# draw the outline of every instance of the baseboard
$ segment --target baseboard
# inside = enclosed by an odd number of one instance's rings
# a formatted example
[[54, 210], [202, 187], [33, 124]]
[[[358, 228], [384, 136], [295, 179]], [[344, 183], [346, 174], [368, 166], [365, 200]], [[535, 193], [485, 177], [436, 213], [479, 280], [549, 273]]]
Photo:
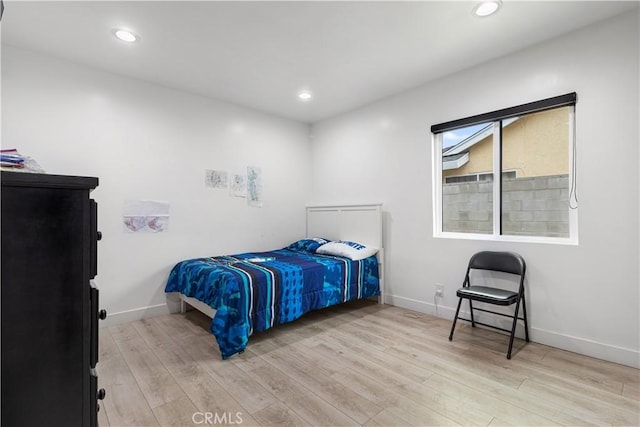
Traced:
[[[554, 332], [532, 327], [530, 326], [530, 340], [538, 343], [608, 361], [640, 369], [640, 355], [639, 351], [592, 341], [587, 339], [565, 335]], [[385, 303], [391, 305], [447, 319], [452, 320], [455, 314], [455, 308], [448, 307], [433, 303], [386, 294]], [[508, 324], [501, 323], [497, 326], [511, 328]], [[462, 315], [468, 316], [468, 312], [461, 312]], [[521, 335], [519, 330], [517, 335]]]
[[170, 314], [176, 310], [171, 311], [167, 303], [158, 305], [145, 307], [113, 313], [109, 312], [106, 319], [100, 322], [100, 327], [108, 327], [124, 323], [162, 315]]
[[385, 294], [384, 301], [387, 304], [431, 315], [442, 318], [453, 319], [456, 310], [448, 307], [433, 303], [396, 296], [395, 295]]
[[581, 338], [559, 334], [558, 333], [537, 328], [531, 328], [530, 333], [532, 341], [569, 351], [617, 363], [636, 368], [640, 368], [640, 352], [635, 350], [625, 348], [597, 342]]

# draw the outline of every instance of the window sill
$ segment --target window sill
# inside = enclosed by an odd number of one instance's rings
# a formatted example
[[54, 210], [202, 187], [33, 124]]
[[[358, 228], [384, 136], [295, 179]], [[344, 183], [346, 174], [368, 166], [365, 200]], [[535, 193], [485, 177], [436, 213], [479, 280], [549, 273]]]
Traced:
[[440, 232], [434, 232], [433, 238], [468, 240], [476, 240], [498, 242], [525, 243], [547, 244], [560, 245], [578, 246], [578, 238], [576, 237], [563, 238], [557, 237], [527, 236], [515, 236], [478, 234], [470, 233]]

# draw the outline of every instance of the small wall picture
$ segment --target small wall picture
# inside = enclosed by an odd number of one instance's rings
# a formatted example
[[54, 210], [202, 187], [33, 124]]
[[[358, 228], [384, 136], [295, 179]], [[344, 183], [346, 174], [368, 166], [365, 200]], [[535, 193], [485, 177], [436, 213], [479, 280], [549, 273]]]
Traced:
[[228, 174], [226, 171], [210, 170], [205, 170], [205, 186], [217, 189], [228, 189]]
[[229, 189], [230, 195], [236, 197], [246, 197], [246, 188], [245, 175], [239, 174], [232, 174], [231, 177]]
[[167, 232], [169, 223], [169, 203], [160, 201], [130, 200], [125, 200], [123, 208], [123, 231], [129, 233], [136, 233], [140, 232], [149, 233]]
[[258, 207], [262, 207], [263, 201], [263, 193], [262, 172], [261, 168], [249, 166], [247, 169], [247, 201], [249, 206]]

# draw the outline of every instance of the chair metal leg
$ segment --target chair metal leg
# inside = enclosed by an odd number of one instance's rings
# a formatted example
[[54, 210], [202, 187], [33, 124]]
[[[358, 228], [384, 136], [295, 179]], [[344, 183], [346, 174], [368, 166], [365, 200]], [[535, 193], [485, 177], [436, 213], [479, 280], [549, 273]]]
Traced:
[[455, 327], [456, 326], [456, 322], [458, 318], [459, 312], [461, 306], [462, 300], [462, 298], [459, 298], [459, 302], [457, 307], [453, 322], [449, 337], [449, 341], [452, 341], [453, 336]]
[[515, 311], [513, 321], [509, 344], [507, 355], [507, 359], [511, 359], [512, 348], [517, 324], [520, 301], [520, 298], [516, 303]]
[[475, 327], [475, 321], [473, 313], [472, 300], [470, 299], [469, 298], [470, 315], [471, 319], [472, 327]]
[[523, 314], [525, 330], [525, 336], [526, 342], [529, 342], [528, 325], [527, 319], [526, 304], [524, 294], [522, 296], [522, 302]]

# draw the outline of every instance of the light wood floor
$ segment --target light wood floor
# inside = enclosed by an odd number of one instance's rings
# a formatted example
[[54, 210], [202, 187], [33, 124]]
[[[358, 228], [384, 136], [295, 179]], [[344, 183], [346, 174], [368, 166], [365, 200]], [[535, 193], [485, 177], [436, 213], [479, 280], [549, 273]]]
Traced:
[[158, 426], [233, 425], [401, 426], [450, 425], [619, 425], [639, 425], [639, 370], [536, 344], [516, 340], [512, 361], [505, 358], [507, 336], [461, 323], [452, 342], [448, 341], [449, 321], [394, 307], [378, 305], [365, 301], [312, 313], [295, 322], [253, 336], [245, 353], [222, 362], [213, 337], [208, 330], [209, 320], [198, 312], [169, 315], [101, 329], [100, 342], [99, 382], [107, 391], [99, 416], [100, 426]]

